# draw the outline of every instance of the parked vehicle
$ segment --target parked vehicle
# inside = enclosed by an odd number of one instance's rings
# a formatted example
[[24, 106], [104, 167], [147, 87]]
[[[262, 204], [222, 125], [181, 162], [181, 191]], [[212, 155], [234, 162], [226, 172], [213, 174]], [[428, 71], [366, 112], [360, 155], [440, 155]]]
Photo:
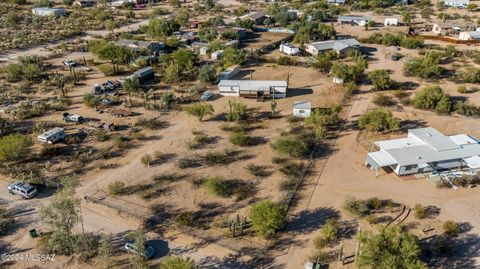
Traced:
[[92, 93], [95, 94], [101, 94], [116, 95], [118, 90], [122, 87], [122, 85], [120, 81], [116, 80], [114, 81], [108, 81], [104, 83], [100, 84], [96, 84], [94, 85]]
[[28, 199], [34, 197], [37, 193], [38, 195], [38, 190], [33, 186], [27, 183], [20, 182], [16, 182], [11, 184], [7, 187], [10, 193], [15, 195], [19, 195], [24, 199]]
[[38, 135], [37, 139], [42, 142], [52, 144], [65, 138], [65, 135], [64, 128], [56, 127], [54, 128], [49, 130], [45, 132], [40, 135]]
[[140, 253], [135, 247], [135, 242], [132, 240], [130, 240], [126, 242], [124, 247], [127, 251], [142, 255], [148, 259], [152, 258], [155, 253], [155, 249], [147, 244], [145, 244], [145, 248], [144, 253]]
[[84, 119], [82, 116], [74, 114], [65, 113], [64, 112], [63, 117], [64, 122], [73, 122], [79, 124], [77, 123], [81, 123], [85, 120]]
[[205, 101], [206, 101], [212, 98], [213, 94], [213, 92], [211, 91], [205, 91], [200, 98], [201, 99]]
[[63, 63], [65, 66], [73, 67], [77, 66], [77, 63], [75, 61], [71, 60], [64, 60]]

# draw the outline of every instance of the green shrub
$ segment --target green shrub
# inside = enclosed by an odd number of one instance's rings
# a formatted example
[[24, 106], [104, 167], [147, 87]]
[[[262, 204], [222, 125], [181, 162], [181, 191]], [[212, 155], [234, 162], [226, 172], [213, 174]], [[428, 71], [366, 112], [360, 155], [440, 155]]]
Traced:
[[25, 160], [31, 153], [31, 147], [33, 143], [30, 137], [26, 135], [16, 134], [11, 134], [0, 138], [0, 161], [12, 162], [16, 162]]
[[125, 183], [120, 181], [114, 181], [108, 185], [109, 194], [113, 195], [117, 195], [121, 194], [124, 190], [125, 187]]
[[418, 219], [423, 219], [427, 217], [427, 208], [425, 207], [420, 204], [415, 204], [414, 209], [415, 213], [415, 217]]
[[442, 226], [444, 233], [445, 234], [449, 236], [455, 237], [456, 235], [457, 237], [460, 232], [460, 224], [456, 222], [450, 220], [445, 222], [444, 222]]
[[464, 86], [462, 85], [457, 87], [457, 92], [460, 93], [467, 93], [467, 88]]
[[391, 97], [387, 95], [382, 94], [378, 94], [374, 97], [373, 102], [373, 103], [379, 106], [385, 106], [383, 107], [393, 106], [395, 103]]
[[250, 211], [250, 218], [252, 222], [252, 226], [258, 235], [268, 238], [274, 235], [276, 231], [283, 227], [287, 211], [287, 207], [284, 205], [272, 202], [273, 201], [265, 200], [258, 203], [253, 206]]
[[113, 66], [109, 64], [102, 64], [96, 67], [103, 73], [103, 74], [107, 76], [111, 76], [115, 74]]
[[212, 194], [219, 197], [227, 197], [232, 195], [233, 191], [232, 187], [230, 183], [230, 182], [219, 176], [213, 176], [205, 179], [203, 186]]
[[226, 117], [227, 121], [233, 121], [237, 122], [245, 119], [247, 115], [247, 106], [241, 103], [234, 101], [229, 100], [229, 110], [227, 113]]
[[428, 53], [425, 57], [421, 57], [410, 60], [405, 63], [403, 68], [406, 75], [409, 76], [415, 76], [420, 77], [426, 79], [437, 79], [441, 76], [443, 69], [439, 66], [441, 55], [437, 53]]
[[358, 123], [359, 128], [364, 129], [375, 132], [386, 131], [394, 131], [400, 129], [400, 123], [397, 117], [396, 119], [391, 112], [380, 109], [371, 110], [360, 117]]
[[294, 64], [294, 60], [290, 57], [286, 56], [282, 56], [278, 58], [277, 63], [280, 65], [292, 65]]
[[380, 199], [376, 197], [372, 197], [367, 200], [367, 204], [369, 208], [377, 210], [381, 208], [383, 205], [383, 201]]
[[191, 258], [187, 257], [186, 258], [178, 256], [171, 256], [169, 255], [162, 260], [160, 264], [160, 268], [163, 269], [194, 269], [196, 268], [195, 263]]
[[251, 174], [254, 176], [259, 177], [266, 177], [272, 174], [268, 171], [266, 166], [256, 165], [252, 163], [250, 164], [249, 164], [245, 167], [249, 172]]
[[369, 214], [370, 212], [367, 202], [362, 200], [357, 199], [353, 197], [348, 197], [345, 201], [343, 207], [345, 210], [352, 214], [356, 216], [364, 216]]
[[230, 135], [229, 140], [232, 144], [239, 146], [246, 146], [250, 145], [250, 138], [246, 133], [242, 132], [235, 132]]
[[98, 130], [95, 134], [95, 139], [100, 142], [103, 142], [109, 140], [110, 136], [108, 134], [105, 130]]
[[189, 211], [185, 211], [187, 212], [182, 212], [177, 215], [174, 220], [177, 224], [184, 226], [192, 227], [195, 226], [195, 219], [193, 213]]
[[296, 135], [286, 135], [276, 139], [272, 144], [273, 148], [280, 153], [289, 155], [296, 158], [305, 157], [309, 155], [313, 146], [313, 141], [310, 139], [302, 136]]
[[375, 90], [386, 90], [390, 89], [393, 85], [393, 81], [390, 77], [390, 75], [388, 71], [383, 69], [378, 69], [380, 70], [375, 70], [371, 72], [368, 74], [368, 78], [372, 81], [374, 91]]
[[425, 88], [418, 92], [411, 101], [412, 106], [418, 109], [428, 110], [432, 110], [443, 113], [449, 113], [452, 108], [452, 103], [449, 95], [445, 94], [439, 86], [433, 85]]
[[191, 105], [184, 108], [184, 109], [188, 115], [194, 116], [200, 121], [202, 121], [204, 117], [209, 115], [213, 115], [214, 111], [213, 106], [209, 104], [205, 103], [197, 103], [192, 105]]

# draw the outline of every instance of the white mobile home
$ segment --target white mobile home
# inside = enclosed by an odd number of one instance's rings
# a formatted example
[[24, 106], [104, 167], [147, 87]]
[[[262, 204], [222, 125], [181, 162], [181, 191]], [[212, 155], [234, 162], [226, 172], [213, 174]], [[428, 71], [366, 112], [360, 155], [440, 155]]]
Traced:
[[450, 7], [462, 8], [466, 8], [470, 3], [470, 0], [444, 0], [444, 5]]
[[54, 128], [49, 130], [45, 132], [40, 135], [38, 135], [37, 139], [41, 142], [52, 144], [65, 138], [65, 135], [64, 128], [56, 127]]
[[461, 32], [459, 35], [459, 39], [462, 40], [480, 40], [480, 31], [471, 31], [469, 32]]
[[256, 80], [221, 80], [218, 85], [220, 95], [225, 96], [235, 96], [257, 98], [257, 99], [270, 98], [274, 96], [276, 98], [285, 98], [287, 93], [288, 83], [287, 81]]
[[53, 16], [57, 17], [61, 16], [65, 16], [66, 14], [65, 10], [62, 8], [54, 8], [44, 7], [41, 7], [37, 8], [33, 8], [32, 10], [32, 14], [40, 16]]
[[351, 15], [347, 15], [345, 16], [338, 16], [337, 22], [340, 24], [349, 24], [354, 25], [365, 26], [371, 19], [372, 18], [365, 16]]
[[293, 107], [293, 116], [303, 118], [308, 118], [311, 112], [311, 102], [309, 101], [302, 101], [300, 102], [294, 102]]
[[281, 52], [288, 55], [298, 55], [300, 53], [300, 49], [293, 46], [289, 44], [280, 44], [279, 48], [280, 52]]
[[404, 175], [428, 172], [463, 167], [468, 167], [474, 169], [480, 168], [480, 144], [478, 140], [466, 134], [447, 136], [428, 126], [427, 128], [410, 129], [406, 138], [395, 139], [375, 142], [374, 144], [379, 147], [379, 151], [367, 153], [365, 164], [373, 170], [377, 171], [384, 166], [391, 169], [398, 175]]

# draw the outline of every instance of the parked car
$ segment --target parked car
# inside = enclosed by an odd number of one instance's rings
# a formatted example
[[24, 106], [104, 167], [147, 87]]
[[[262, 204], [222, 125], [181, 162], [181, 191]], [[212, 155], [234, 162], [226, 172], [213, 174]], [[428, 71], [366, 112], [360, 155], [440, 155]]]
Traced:
[[64, 60], [63, 63], [65, 66], [74, 67], [78, 64], [74, 61], [72, 60]]
[[205, 91], [200, 98], [205, 101], [206, 101], [212, 98], [213, 94], [213, 92], [211, 91]]
[[74, 114], [65, 113], [64, 112], [63, 117], [64, 122], [73, 122], [79, 124], [77, 123], [81, 123], [85, 120], [84, 119], [82, 116]]
[[33, 186], [27, 183], [20, 182], [16, 182], [11, 184], [7, 187], [9, 192], [12, 194], [16, 195], [20, 195], [23, 199], [28, 199], [34, 197], [38, 192], [38, 190]]
[[152, 258], [155, 253], [155, 249], [147, 244], [145, 244], [145, 248], [144, 253], [140, 253], [135, 247], [135, 242], [132, 240], [130, 240], [126, 242], [124, 247], [127, 251], [142, 255], [148, 259]]

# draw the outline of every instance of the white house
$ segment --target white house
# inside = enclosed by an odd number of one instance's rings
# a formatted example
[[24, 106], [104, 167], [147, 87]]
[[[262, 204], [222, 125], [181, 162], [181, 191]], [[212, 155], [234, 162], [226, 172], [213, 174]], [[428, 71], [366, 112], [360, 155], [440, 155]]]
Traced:
[[211, 59], [214, 60], [220, 60], [222, 58], [224, 51], [222, 50], [217, 50], [219, 51], [212, 52], [211, 55]]
[[275, 97], [276, 98], [285, 98], [287, 93], [288, 83], [287, 81], [256, 80], [221, 80], [218, 85], [220, 95], [225, 96], [230, 96], [251, 97], [259, 99]]
[[32, 14], [40, 16], [53, 16], [57, 17], [61, 16], [65, 16], [66, 14], [65, 10], [62, 8], [54, 8], [44, 7], [41, 7], [37, 8], [33, 8], [32, 10]]
[[311, 112], [311, 102], [309, 101], [302, 101], [300, 102], [294, 102], [293, 105], [293, 116], [303, 118], [308, 118]]
[[346, 0], [327, 0], [327, 2], [333, 4], [338, 4], [336, 5], [341, 4], [345, 4], [346, 2]]
[[462, 40], [480, 40], [480, 31], [471, 31], [469, 32], [461, 32], [459, 35], [459, 39]]
[[65, 135], [64, 128], [56, 127], [54, 128], [49, 130], [37, 136], [37, 139], [41, 142], [47, 143], [51, 144], [61, 140], [65, 138]]
[[357, 49], [360, 47], [360, 43], [356, 39], [350, 38], [351, 39], [333, 40], [316, 42], [308, 44], [305, 49], [309, 54], [315, 55], [329, 51], [333, 50], [337, 52], [341, 56], [345, 55], [348, 51]]
[[280, 52], [281, 52], [288, 55], [296, 55], [300, 53], [300, 49], [293, 46], [289, 44], [280, 44], [279, 48]]
[[450, 7], [462, 8], [466, 8], [470, 3], [470, 1], [468, 0], [444, 0], [444, 5]]
[[371, 20], [371, 18], [366, 16], [352, 15], [348, 15], [344, 16], [338, 16], [337, 22], [341, 24], [347, 24], [363, 26], [367, 24], [367, 22]]
[[384, 22], [384, 26], [397, 26], [399, 25], [399, 21], [398, 18], [385, 18]]
[[406, 138], [378, 141], [373, 144], [379, 147], [379, 151], [368, 153], [366, 158], [365, 165], [376, 171], [383, 167], [387, 167], [391, 169], [398, 175], [404, 175], [451, 169], [461, 167], [468, 167], [472, 169], [476, 169], [480, 168], [480, 144], [478, 140], [466, 134], [447, 136], [428, 126], [427, 128], [410, 129]]

